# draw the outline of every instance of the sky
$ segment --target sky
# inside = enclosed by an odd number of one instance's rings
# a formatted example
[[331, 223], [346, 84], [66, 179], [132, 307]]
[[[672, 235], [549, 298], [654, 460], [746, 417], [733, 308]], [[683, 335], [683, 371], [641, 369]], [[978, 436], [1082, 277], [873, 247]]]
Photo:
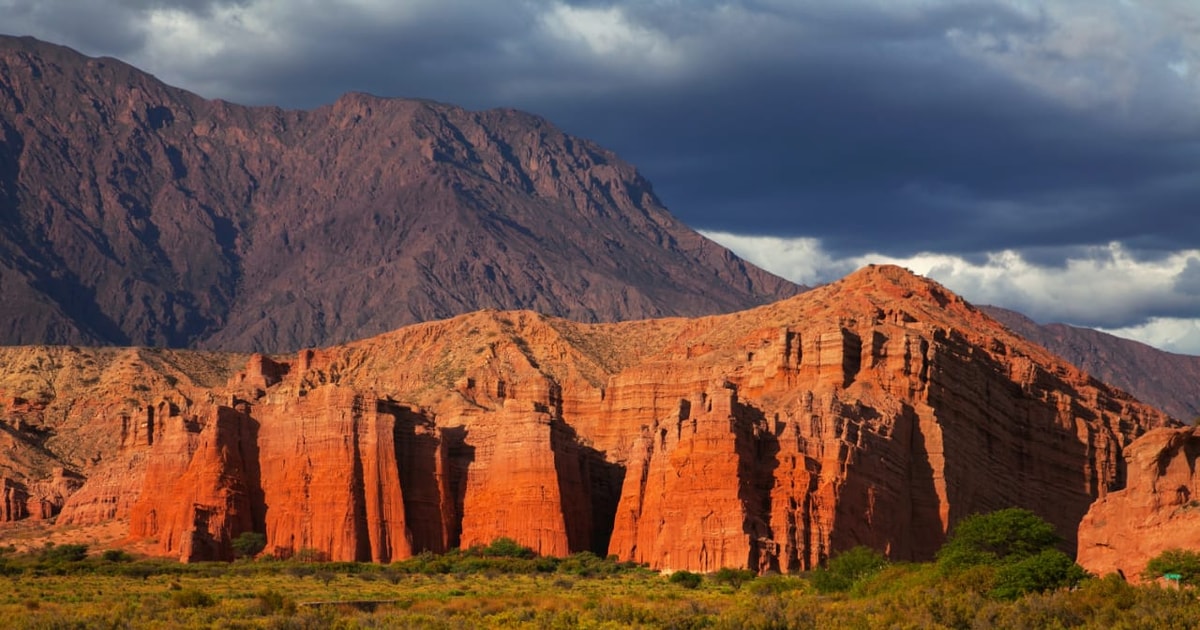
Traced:
[[638, 167], [672, 214], [756, 264], [808, 286], [830, 282], [869, 262], [892, 262], [934, 278], [973, 302], [1014, 308], [1042, 323], [1063, 322], [1105, 330], [1176, 352], [1200, 355], [1200, 2], [1189, 0], [412, 0], [0, 0], [0, 31], [66, 44], [86, 54], [114, 56], [206, 97], [295, 108], [320, 107], [348, 91], [437, 100], [476, 109], [514, 107], [542, 115], [568, 132], [594, 140]]

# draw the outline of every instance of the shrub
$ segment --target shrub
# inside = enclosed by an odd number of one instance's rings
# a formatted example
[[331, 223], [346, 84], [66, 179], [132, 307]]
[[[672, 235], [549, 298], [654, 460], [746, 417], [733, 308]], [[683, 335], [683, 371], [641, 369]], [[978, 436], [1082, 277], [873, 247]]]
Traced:
[[290, 616], [296, 612], [297, 607], [294, 601], [280, 593], [272, 589], [267, 589], [256, 594], [256, 600], [258, 608], [261, 614], [268, 615], [280, 613]]
[[381, 570], [381, 575], [385, 580], [394, 585], [398, 584], [403, 578], [403, 574], [389, 567]]
[[699, 574], [684, 570], [672, 572], [669, 578], [669, 583], [677, 584], [689, 589], [696, 589], [700, 584], [703, 577]]
[[776, 575], [771, 575], [758, 578], [753, 583], [751, 587], [751, 592], [756, 595], [761, 597], [771, 595], [776, 595], [787, 592], [801, 590], [805, 588], [806, 582], [802, 579], [794, 576]]
[[66, 544], [56, 546], [49, 542], [41, 554], [41, 560], [52, 563], [65, 562], [78, 562], [87, 558], [88, 546], [81, 544]]
[[108, 562], [129, 562], [133, 559], [131, 555], [122, 550], [114, 549], [110, 549], [104, 551], [101, 555], [102, 559]]
[[194, 608], [209, 607], [214, 604], [214, 600], [207, 594], [197, 589], [191, 588], [175, 591], [171, 598], [173, 605], [179, 608]]
[[494, 557], [522, 558], [527, 559], [532, 558], [536, 555], [531, 548], [521, 545], [511, 538], [503, 537], [495, 539], [488, 547], [483, 549], [483, 555]]
[[1009, 561], [1017, 561], [1053, 548], [1061, 540], [1054, 530], [1053, 526], [1028, 510], [1017, 508], [1010, 508], [986, 514], [976, 514], [969, 516], [958, 523], [946, 544], [937, 553], [938, 566], [945, 570], [951, 571], [975, 565], [994, 565]]
[[254, 556], [261, 552], [265, 547], [267, 542], [265, 534], [254, 532], [243, 532], [232, 540], [231, 544], [235, 557], [241, 558]]
[[1150, 560], [1142, 573], [1143, 579], [1152, 580], [1159, 578], [1168, 573], [1180, 574], [1180, 584], [1196, 584], [1200, 574], [1200, 553], [1193, 551], [1176, 548], [1164, 551]]
[[848, 590], [857, 583], [877, 573], [887, 566], [887, 559], [879, 552], [866, 546], [857, 546], [838, 555], [829, 560], [827, 568], [818, 569], [812, 575], [813, 586], [820, 592], [824, 593]]
[[956, 526], [951, 537], [937, 554], [939, 568], [945, 573], [961, 574], [972, 568], [993, 568], [991, 596], [1003, 599], [1014, 599], [1027, 593], [1039, 593], [1056, 588], [1078, 585], [1088, 574], [1065, 554], [1055, 548], [1060, 539], [1051, 525], [1028, 510], [1011, 508], [987, 514], [967, 517]]
[[713, 581], [718, 584], [727, 584], [735, 589], [740, 588], [743, 583], [754, 579], [755, 575], [752, 571], [744, 569], [738, 569], [723, 567], [715, 572], [712, 577]]
[[1087, 577], [1087, 573], [1069, 557], [1056, 549], [1047, 549], [1037, 554], [1003, 566], [997, 572], [992, 596], [1011, 600], [1032, 592], [1042, 593], [1053, 589], [1076, 586]]

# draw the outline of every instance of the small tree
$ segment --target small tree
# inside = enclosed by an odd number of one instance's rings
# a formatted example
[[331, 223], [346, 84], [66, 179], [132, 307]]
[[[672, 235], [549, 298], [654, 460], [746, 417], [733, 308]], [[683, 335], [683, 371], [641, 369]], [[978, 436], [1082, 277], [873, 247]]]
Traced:
[[820, 592], [847, 591], [859, 582], [877, 573], [888, 565], [887, 559], [880, 552], [865, 546], [857, 546], [830, 559], [826, 568], [819, 569], [813, 573], [813, 585]]
[[696, 589], [700, 584], [703, 577], [699, 574], [684, 570], [680, 570], [672, 573], [669, 578], [669, 582], [676, 584], [689, 589]]
[[1157, 579], [1168, 573], [1178, 574], [1180, 584], [1196, 584], [1200, 578], [1200, 552], [1175, 548], [1164, 551], [1150, 560], [1142, 574], [1142, 578], [1148, 580]]
[[712, 580], [718, 584], [727, 584], [737, 590], [744, 583], [754, 579], [755, 575], [752, 571], [745, 569], [736, 569], [727, 567], [723, 567], [712, 575]]
[[1035, 555], [1047, 549], [1053, 549], [1061, 539], [1056, 533], [1053, 526], [1030, 511], [1018, 508], [1010, 508], [986, 514], [976, 514], [969, 516], [958, 523], [946, 544], [937, 553], [938, 564], [944, 570], [953, 570], [980, 565], [993, 565], [1005, 561], [1015, 561]]
[[1037, 554], [1003, 566], [997, 572], [992, 595], [1002, 599], [1016, 599], [1025, 593], [1036, 592], [1040, 593], [1059, 588], [1076, 586], [1088, 576], [1087, 572], [1064, 553], [1056, 549], [1047, 549]]
[[231, 542], [231, 546], [234, 552], [235, 557], [241, 558], [246, 557], [252, 557], [258, 554], [265, 548], [267, 540], [265, 534], [254, 532], [244, 532], [235, 537]]
[[968, 570], [985, 571], [994, 579], [990, 595], [1004, 599], [1014, 599], [1028, 592], [1043, 592], [1057, 588], [1077, 585], [1088, 574], [1055, 546], [1060, 540], [1052, 525], [1028, 510], [1011, 508], [987, 514], [976, 514], [963, 519], [955, 528], [949, 540], [937, 553], [938, 565], [943, 572], [961, 575]]

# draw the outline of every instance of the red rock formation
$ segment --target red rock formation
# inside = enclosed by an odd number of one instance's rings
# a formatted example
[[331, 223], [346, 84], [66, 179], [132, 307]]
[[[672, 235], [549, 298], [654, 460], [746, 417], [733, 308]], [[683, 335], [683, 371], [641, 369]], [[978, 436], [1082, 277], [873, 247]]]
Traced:
[[444, 552], [450, 543], [453, 518], [446, 453], [432, 424], [408, 408], [334, 385], [324, 385], [304, 392], [303, 396], [257, 406], [252, 414], [259, 423], [258, 443], [263, 500], [268, 507], [264, 523], [270, 551], [285, 557], [304, 549], [330, 559], [386, 562], [426, 550]]
[[[969, 514], [1012, 506], [1033, 509], [1070, 538], [1090, 503], [1122, 483], [1124, 446], [1167, 418], [1026, 342], [941, 287], [897, 268], [878, 266], [784, 302], [726, 316], [589, 326], [524, 312], [485, 312], [410, 327], [345, 346], [303, 351], [293, 359], [254, 357], [239, 375], [169, 395], [152, 386], [146, 396], [176, 403], [139, 403], [121, 425], [123, 437], [87, 471], [88, 483], [69, 500], [63, 516], [130, 518], [132, 538], [155, 538], [161, 552], [188, 558], [225, 557], [227, 540], [248, 528], [266, 533], [270, 551], [282, 555], [308, 550], [331, 559], [384, 561], [509, 537], [549, 555], [589, 550], [670, 569], [711, 570], [725, 565], [792, 572], [811, 568], [839, 550], [866, 543], [901, 559], [929, 559], [955, 521]], [[140, 497], [133, 509], [116, 501], [115, 488], [139, 483]], [[186, 365], [196, 374], [197, 361], [180, 352], [161, 364]], [[46, 413], [53, 414], [69, 390], [56, 390]], [[80, 431], [111, 415], [74, 423]], [[162, 492], [162, 479], [179, 480]]]
[[20, 520], [30, 516], [27, 505], [28, 494], [23, 484], [8, 478], [0, 478], [0, 487], [3, 493], [3, 503], [0, 507], [0, 522], [10, 522]]
[[257, 449], [257, 422], [229, 407], [217, 407], [203, 427], [188, 421], [172, 423], [165, 432], [165, 437], [153, 451], [144, 477], [149, 480], [160, 480], [160, 487], [151, 492], [145, 489], [131, 510], [131, 537], [156, 539], [162, 555], [176, 556], [185, 561], [234, 559], [231, 541], [243, 532], [263, 531], [263, 495], [259, 482], [259, 455]]
[[1200, 479], [1196, 472], [1196, 461], [1200, 456], [1200, 432], [1191, 427], [1156, 429], [1139, 438], [1125, 450], [1126, 482], [1123, 489], [1109, 493], [1094, 503], [1078, 527], [1078, 562], [1089, 571], [1102, 575], [1119, 571], [1130, 580], [1138, 581], [1149, 560], [1168, 549], [1195, 547], [1195, 535], [1200, 532]]

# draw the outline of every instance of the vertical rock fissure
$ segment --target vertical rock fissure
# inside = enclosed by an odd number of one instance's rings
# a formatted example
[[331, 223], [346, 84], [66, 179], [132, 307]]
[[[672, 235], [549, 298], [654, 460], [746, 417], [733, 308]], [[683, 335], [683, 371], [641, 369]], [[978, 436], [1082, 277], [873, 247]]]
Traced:
[[448, 475], [448, 484], [452, 497], [453, 513], [449, 519], [450, 525], [447, 538], [449, 548], [458, 548], [461, 544], [463, 526], [464, 504], [468, 483], [468, 475], [471, 464], [475, 461], [475, 447], [467, 443], [468, 431], [465, 426], [441, 428], [440, 434], [443, 441], [449, 458]]
[[355, 546], [354, 561], [371, 561], [371, 539], [367, 516], [366, 495], [360, 433], [363, 423], [363, 414], [362, 401], [356, 396], [350, 411], [350, 427], [352, 454], [351, 501], [350, 509], [352, 520], [351, 524], [354, 534]]

